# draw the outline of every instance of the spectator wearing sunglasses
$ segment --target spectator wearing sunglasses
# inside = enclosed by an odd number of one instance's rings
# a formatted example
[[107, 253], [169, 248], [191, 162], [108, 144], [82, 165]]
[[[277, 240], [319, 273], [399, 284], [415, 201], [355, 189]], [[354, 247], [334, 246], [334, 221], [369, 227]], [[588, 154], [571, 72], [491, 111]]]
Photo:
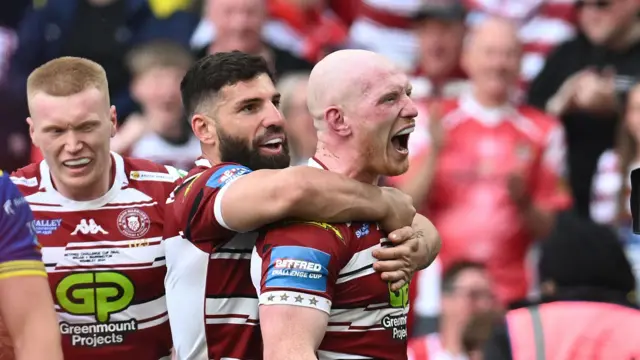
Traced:
[[578, 20], [579, 32], [575, 37], [556, 48], [548, 58], [544, 68], [533, 82], [529, 90], [528, 102], [557, 116], [562, 120], [567, 136], [568, 158], [568, 175], [576, 209], [582, 216], [589, 216], [589, 205], [591, 182], [600, 154], [613, 146], [621, 108], [620, 95], [625, 93], [633, 83], [633, 75], [637, 75], [640, 62], [640, 23], [638, 19], [640, 4], [637, 0], [580, 0], [575, 2]]

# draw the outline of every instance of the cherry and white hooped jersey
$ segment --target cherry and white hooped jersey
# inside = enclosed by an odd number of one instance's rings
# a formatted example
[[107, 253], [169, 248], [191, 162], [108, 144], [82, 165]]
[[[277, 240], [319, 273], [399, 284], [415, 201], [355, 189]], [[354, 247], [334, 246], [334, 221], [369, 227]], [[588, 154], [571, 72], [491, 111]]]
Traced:
[[262, 358], [262, 341], [258, 324], [258, 298], [251, 281], [250, 270], [251, 253], [258, 235], [254, 232], [239, 233], [229, 228], [222, 215], [222, 197], [235, 180], [250, 173], [250, 169], [236, 163], [224, 163], [212, 165], [207, 159], [201, 158], [196, 161], [197, 166], [189, 172], [182, 183], [171, 195], [167, 203], [167, 221], [165, 228], [167, 263], [167, 275], [165, 281], [169, 316], [177, 359], [182, 360], [224, 359], [229, 360], [256, 360]]
[[162, 240], [165, 202], [181, 174], [176, 169], [155, 164], [145, 160], [124, 158], [112, 152], [113, 184], [105, 195], [92, 201], [74, 201], [64, 197], [54, 187], [48, 166], [45, 160], [18, 170], [10, 177], [24, 195], [34, 214], [34, 229], [42, 246], [42, 252], [59, 320], [64, 355], [66, 359], [85, 359], [158, 360], [169, 356], [172, 345], [167, 312], [163, 280], [166, 274], [164, 244]]

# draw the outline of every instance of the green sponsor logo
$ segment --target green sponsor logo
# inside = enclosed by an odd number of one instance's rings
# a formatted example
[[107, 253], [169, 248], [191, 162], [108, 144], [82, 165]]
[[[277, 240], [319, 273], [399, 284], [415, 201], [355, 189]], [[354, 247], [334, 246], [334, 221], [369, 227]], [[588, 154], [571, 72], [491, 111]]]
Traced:
[[98, 322], [108, 322], [111, 314], [119, 312], [127, 308], [133, 300], [135, 292], [135, 287], [129, 278], [122, 274], [117, 272], [85, 272], [71, 274], [62, 279], [57, 286], [56, 291], [56, 295], [59, 305], [67, 312], [74, 315], [94, 315]]
[[392, 308], [404, 308], [408, 305], [409, 301], [409, 285], [405, 284], [403, 287], [396, 291], [391, 291], [391, 286], [389, 283], [389, 288], [390, 304]]

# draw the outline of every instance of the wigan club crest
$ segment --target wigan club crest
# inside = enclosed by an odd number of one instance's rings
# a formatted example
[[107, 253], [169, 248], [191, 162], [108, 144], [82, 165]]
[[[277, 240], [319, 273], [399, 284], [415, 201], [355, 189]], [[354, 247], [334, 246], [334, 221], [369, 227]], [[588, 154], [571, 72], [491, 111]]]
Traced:
[[117, 224], [120, 232], [124, 235], [131, 238], [139, 238], [145, 235], [149, 231], [151, 222], [149, 216], [143, 211], [136, 208], [122, 210], [117, 219]]

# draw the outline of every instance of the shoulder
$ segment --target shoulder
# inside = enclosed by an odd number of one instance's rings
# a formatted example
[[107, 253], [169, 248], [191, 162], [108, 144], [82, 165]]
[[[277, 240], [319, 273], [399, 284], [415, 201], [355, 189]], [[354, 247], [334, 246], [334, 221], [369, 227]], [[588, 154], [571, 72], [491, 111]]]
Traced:
[[153, 182], [157, 182], [174, 183], [187, 174], [183, 171], [171, 166], [161, 165], [147, 160], [123, 157], [124, 163], [124, 168], [130, 181], [136, 181], [140, 182], [144, 181]]
[[333, 224], [317, 221], [293, 220], [281, 222], [267, 227], [264, 229], [270, 233], [298, 233], [303, 235], [306, 237], [314, 237], [331, 238], [345, 244], [349, 237], [350, 229], [348, 225], [344, 224]]
[[245, 166], [234, 163], [222, 163], [214, 166], [204, 172], [205, 185], [210, 188], [219, 189], [231, 183], [241, 177], [252, 172], [252, 170]]

